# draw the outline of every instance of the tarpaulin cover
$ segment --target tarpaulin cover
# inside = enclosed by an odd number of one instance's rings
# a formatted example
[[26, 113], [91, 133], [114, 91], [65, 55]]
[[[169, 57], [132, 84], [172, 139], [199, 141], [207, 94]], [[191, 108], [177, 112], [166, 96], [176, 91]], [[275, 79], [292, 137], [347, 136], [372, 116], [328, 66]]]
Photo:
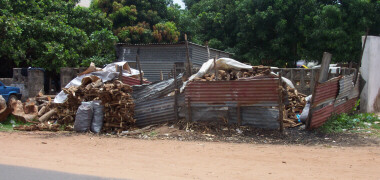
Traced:
[[[66, 85], [65, 88], [68, 88], [73, 86], [76, 87], [80, 86], [83, 78], [85, 77], [92, 76], [96, 76], [100, 78], [104, 82], [110, 81], [119, 76], [119, 72], [116, 71], [116, 65], [122, 66], [127, 62], [116, 62], [114, 63], [108, 64], [104, 69], [103, 67], [102, 71], [97, 71], [82, 75], [75, 78]], [[63, 103], [67, 99], [67, 95], [62, 91], [54, 98], [54, 103]], [[139, 71], [131, 68], [131, 73], [125, 70], [122, 70], [123, 76], [132, 76], [139, 75]]]
[[[248, 65], [245, 64], [230, 58], [220, 58], [215, 61], [217, 70], [238, 70], [236, 71], [244, 70], [253, 71], [253, 70], [252, 66]], [[206, 62], [205, 62], [197, 73], [192, 75], [188, 80], [183, 85], [180, 90], [182, 93], [183, 91], [187, 85], [187, 83], [191, 81], [196, 78], [200, 78], [206, 74], [214, 70], [214, 60], [210, 59]], [[294, 88], [294, 86], [290, 80], [283, 77], [282, 76], [282, 80], [292, 88]]]

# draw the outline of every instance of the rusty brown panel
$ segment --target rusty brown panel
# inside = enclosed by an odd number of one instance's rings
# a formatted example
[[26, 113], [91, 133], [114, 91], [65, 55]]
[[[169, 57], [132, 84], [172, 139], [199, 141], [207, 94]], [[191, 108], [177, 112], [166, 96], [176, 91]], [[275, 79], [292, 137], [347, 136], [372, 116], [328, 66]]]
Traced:
[[[130, 86], [136, 85], [140, 85], [140, 81], [141, 80], [130, 77], [127, 77], [123, 76], [122, 78], [122, 82], [125, 84], [132, 85]], [[144, 84], [149, 84], [152, 82], [147, 81], [143, 81]]]
[[312, 117], [310, 124], [310, 125], [309, 129], [313, 129], [317, 128], [321, 126], [326, 122], [333, 112], [334, 110], [334, 105], [332, 104], [330, 105], [329, 105], [313, 112]]
[[353, 98], [355, 99], [351, 99], [344, 103], [336, 107], [335, 106], [334, 112], [337, 114], [343, 113], [347, 113], [351, 111], [355, 105], [355, 104], [358, 99], [359, 98]]
[[186, 100], [191, 97], [191, 102], [218, 103], [236, 102], [244, 104], [249, 104], [271, 102], [278, 102], [278, 78], [271, 78], [269, 79], [253, 79], [249, 80], [227, 81], [210, 81], [204, 82], [198, 81], [189, 83], [185, 90]]
[[318, 84], [315, 90], [315, 97], [313, 105], [313, 107], [315, 107], [324, 102], [327, 100], [331, 100], [335, 99], [338, 94], [338, 85], [339, 80], [338, 78], [334, 78], [334, 80], [331, 80], [321, 84]]

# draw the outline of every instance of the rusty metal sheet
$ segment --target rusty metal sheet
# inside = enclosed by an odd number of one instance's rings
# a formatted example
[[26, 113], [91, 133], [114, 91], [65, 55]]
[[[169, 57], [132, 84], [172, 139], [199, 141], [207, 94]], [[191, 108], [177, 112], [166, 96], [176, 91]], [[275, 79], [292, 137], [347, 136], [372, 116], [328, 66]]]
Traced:
[[[279, 93], [278, 88], [279, 82], [279, 78], [268, 78], [266, 79], [255, 79], [232, 81], [211, 81], [203, 82], [199, 81], [189, 83], [185, 90], [185, 94], [186, 104], [190, 104], [192, 121], [207, 121], [229, 123], [238, 123], [239, 117], [241, 121], [241, 125], [248, 125], [260, 128], [273, 129], [279, 128], [280, 124], [278, 120], [279, 116], [278, 104], [279, 102]], [[240, 107], [240, 116], [238, 114]]]
[[[125, 84], [132, 85], [130, 86], [136, 85], [140, 85], [140, 80], [132, 77], [128, 77], [124, 76], [122, 78], [122, 82]], [[152, 82], [146, 81], [144, 79], [143, 83], [145, 84], [149, 84]]]
[[310, 120], [309, 129], [313, 129], [317, 128], [321, 126], [326, 122], [333, 112], [334, 110], [334, 105], [332, 104], [330, 105], [329, 105], [313, 112], [312, 115], [312, 119]]
[[272, 78], [268, 79], [241, 80], [235, 81], [210, 81], [204, 82], [198, 81], [189, 83], [185, 90], [186, 101], [190, 100], [193, 103], [198, 103], [221, 104], [225, 104], [229, 102], [235, 102], [241, 104], [257, 104], [269, 102], [275, 105], [278, 101], [278, 78]]
[[358, 98], [353, 98], [355, 99], [351, 99], [340, 105], [335, 107], [334, 110], [335, 113], [338, 114], [343, 113], [347, 113], [351, 111], [354, 107], [356, 102], [357, 102]]
[[335, 99], [338, 93], [338, 84], [339, 78], [334, 78], [324, 83], [316, 85], [314, 102], [312, 107], [316, 107], [326, 103], [333, 102]]
[[[223, 123], [234, 124], [238, 123], [238, 119], [237, 106], [232, 104], [226, 105], [221, 105], [193, 104], [192, 109], [192, 121], [199, 121], [206, 122], [204, 121], [213, 122], [218, 122]], [[240, 111], [241, 115], [241, 125], [247, 125], [259, 128], [272, 129], [276, 129], [280, 127], [279, 121], [278, 120], [279, 116], [279, 112], [278, 108], [266, 107], [242, 106]]]
[[136, 125], [141, 127], [144, 126], [155, 124], [157, 124], [174, 121], [175, 120], [174, 105], [174, 96], [166, 96], [168, 97], [159, 98], [151, 100], [145, 101], [140, 102], [135, 104], [135, 113]]

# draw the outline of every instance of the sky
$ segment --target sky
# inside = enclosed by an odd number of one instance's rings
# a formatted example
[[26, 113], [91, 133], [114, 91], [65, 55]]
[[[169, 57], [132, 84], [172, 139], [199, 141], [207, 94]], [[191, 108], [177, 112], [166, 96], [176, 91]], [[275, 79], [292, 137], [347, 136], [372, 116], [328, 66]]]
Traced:
[[[79, 3], [79, 5], [85, 7], [89, 7], [90, 5], [91, 0], [81, 0]], [[178, 4], [182, 7], [180, 8], [183, 9], [185, 8], [185, 4], [181, 1], [183, 0], [173, 0], [173, 2]]]

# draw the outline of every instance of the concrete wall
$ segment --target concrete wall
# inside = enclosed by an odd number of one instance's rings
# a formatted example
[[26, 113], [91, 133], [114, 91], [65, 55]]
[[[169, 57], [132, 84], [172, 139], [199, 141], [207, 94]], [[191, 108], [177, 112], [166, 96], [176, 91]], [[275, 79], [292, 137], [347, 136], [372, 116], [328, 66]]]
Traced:
[[[380, 82], [379, 78], [380, 60], [380, 36], [368, 36], [364, 52], [361, 66], [360, 71], [363, 79], [361, 79], [364, 86], [361, 92], [360, 99], [360, 107], [363, 112], [380, 112]], [[364, 42], [364, 36], [361, 41]]]
[[12, 78], [0, 78], [0, 80], [4, 85], [9, 86], [12, 82]]
[[28, 80], [27, 76], [22, 75], [21, 70], [22, 72], [22, 68], [13, 68], [13, 74], [12, 83], [9, 85], [12, 86], [20, 88], [20, 91], [22, 95], [22, 99], [23, 101], [27, 99], [29, 97], [29, 93], [27, 87], [28, 89]]
[[35, 97], [41, 90], [44, 91], [44, 71], [40, 70], [36, 70], [32, 69], [33, 70], [28, 70], [28, 93], [29, 97]]
[[77, 75], [87, 69], [86, 67], [75, 68], [69, 67], [64, 67], [60, 69], [60, 74], [61, 88], [63, 88], [72, 80], [77, 77]]
[[22, 100], [26, 100], [27, 98], [36, 96], [39, 92], [40, 90], [44, 90], [44, 71], [36, 69], [30, 69], [26, 70], [26, 74], [22, 74], [22, 68], [14, 68], [13, 71], [13, 77], [11, 81], [12, 82], [7, 85], [20, 88], [20, 91], [22, 95]]

